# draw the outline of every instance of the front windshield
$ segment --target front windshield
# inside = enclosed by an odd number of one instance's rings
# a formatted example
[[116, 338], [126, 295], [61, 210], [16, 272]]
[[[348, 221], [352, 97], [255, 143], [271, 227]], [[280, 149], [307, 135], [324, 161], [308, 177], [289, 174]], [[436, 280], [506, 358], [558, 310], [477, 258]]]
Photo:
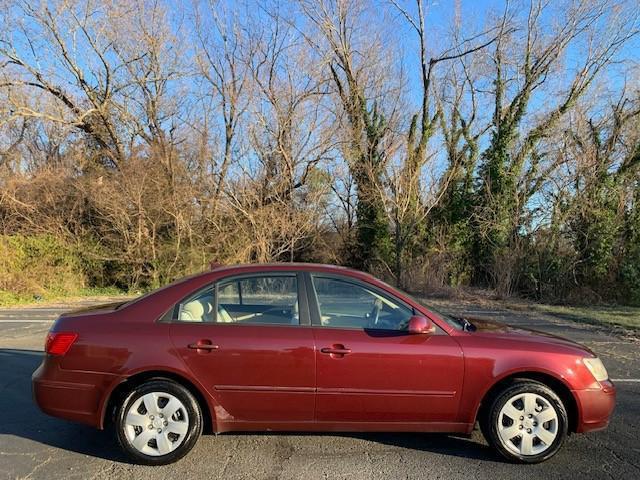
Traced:
[[444, 313], [438, 309], [429, 304], [413, 295], [410, 294], [403, 291], [403, 293], [417, 303], [423, 306], [430, 311], [435, 313], [441, 318], [449, 325], [458, 330], [464, 330], [466, 322], [461, 319]]
[[392, 286], [378, 279], [382, 283], [388, 287], [393, 291], [394, 290], [399, 291], [407, 297], [411, 299], [416, 303], [420, 304], [428, 310], [435, 313], [441, 318], [449, 325], [454, 328], [458, 330], [464, 330], [468, 327], [468, 322], [460, 318], [449, 315], [444, 313], [430, 305], [413, 295], [408, 293], [405, 291], [398, 288]]

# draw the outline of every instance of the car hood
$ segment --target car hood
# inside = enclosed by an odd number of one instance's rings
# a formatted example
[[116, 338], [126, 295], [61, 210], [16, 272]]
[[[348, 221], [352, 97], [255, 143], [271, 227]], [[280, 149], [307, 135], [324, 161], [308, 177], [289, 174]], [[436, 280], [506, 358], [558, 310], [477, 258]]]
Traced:
[[587, 347], [571, 340], [541, 331], [526, 328], [507, 324], [481, 317], [463, 317], [467, 320], [476, 328], [472, 333], [474, 335], [517, 340], [566, 347], [573, 350], [577, 349], [590, 354], [594, 355], [592, 351]]

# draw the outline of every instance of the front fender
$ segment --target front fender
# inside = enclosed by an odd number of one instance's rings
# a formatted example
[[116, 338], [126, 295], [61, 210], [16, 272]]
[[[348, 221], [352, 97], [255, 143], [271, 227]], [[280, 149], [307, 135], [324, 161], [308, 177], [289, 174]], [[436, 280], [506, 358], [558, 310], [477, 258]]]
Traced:
[[[461, 343], [465, 354], [465, 375], [459, 421], [474, 424], [481, 405], [492, 388], [510, 378], [521, 376], [554, 383], [566, 391], [558, 393], [568, 393], [572, 396], [575, 407], [581, 409], [574, 392], [600, 387], [582, 363], [582, 358], [572, 353], [550, 352], [541, 352], [533, 348], [506, 346], [502, 349], [490, 348], [477, 342], [462, 342]], [[581, 412], [577, 411], [579, 418]]]

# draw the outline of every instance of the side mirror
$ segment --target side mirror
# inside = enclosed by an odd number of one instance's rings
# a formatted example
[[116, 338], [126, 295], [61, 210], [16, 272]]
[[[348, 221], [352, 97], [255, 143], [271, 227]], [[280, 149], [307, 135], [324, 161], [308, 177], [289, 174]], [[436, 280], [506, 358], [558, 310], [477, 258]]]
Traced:
[[408, 330], [409, 334], [431, 334], [435, 333], [435, 325], [431, 321], [431, 320], [423, 316], [418, 315], [414, 315], [409, 319]]

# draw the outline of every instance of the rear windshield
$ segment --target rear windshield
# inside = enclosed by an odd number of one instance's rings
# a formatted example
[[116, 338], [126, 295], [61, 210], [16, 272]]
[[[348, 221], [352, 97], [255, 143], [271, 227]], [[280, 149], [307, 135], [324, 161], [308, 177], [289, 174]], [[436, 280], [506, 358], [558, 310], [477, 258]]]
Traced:
[[154, 294], [162, 291], [166, 289], [170, 288], [183, 282], [199, 276], [203, 274], [203, 271], [189, 276], [183, 277], [172, 282], [160, 288], [144, 293], [144, 294], [126, 302], [124, 302], [116, 307], [116, 309], [120, 309], [125, 308], [134, 304]]

